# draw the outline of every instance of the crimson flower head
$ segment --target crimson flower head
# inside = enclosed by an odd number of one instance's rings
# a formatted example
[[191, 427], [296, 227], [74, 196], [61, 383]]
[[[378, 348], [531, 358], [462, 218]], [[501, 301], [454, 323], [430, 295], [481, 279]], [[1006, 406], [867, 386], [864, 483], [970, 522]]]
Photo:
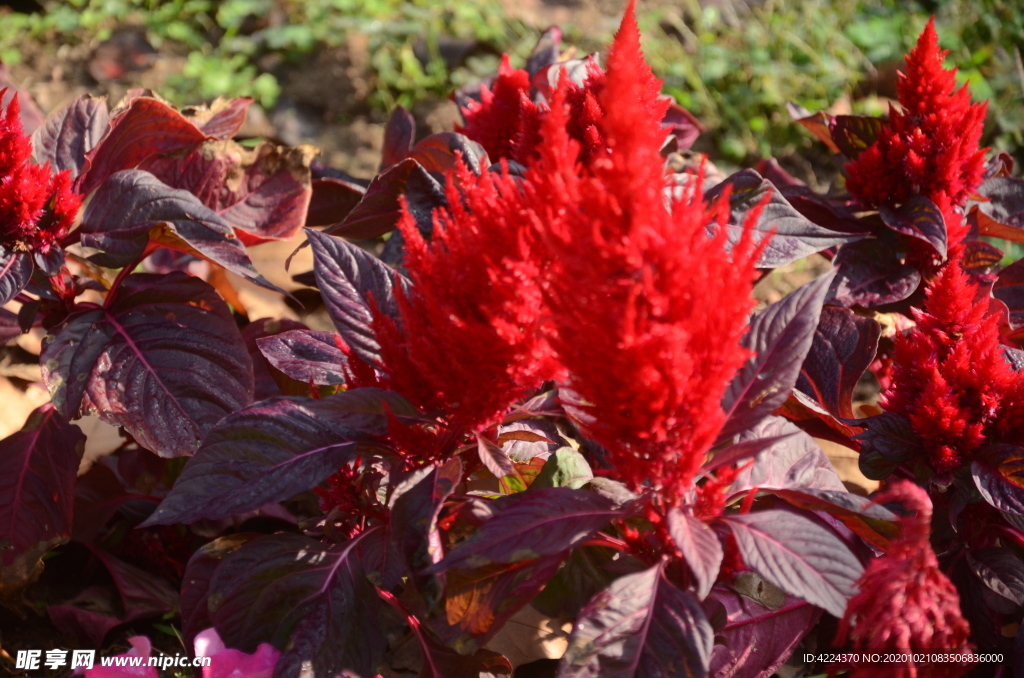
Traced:
[[80, 197], [72, 191], [70, 174], [66, 171], [54, 174], [48, 164], [36, 165], [30, 162], [32, 151], [30, 139], [23, 131], [19, 116], [20, 107], [16, 95], [0, 118], [0, 255], [4, 249], [9, 253], [35, 252], [45, 254], [50, 250], [54, 243], [66, 234], [73, 222], [80, 204]]
[[659, 86], [643, 56], [631, 2], [608, 57], [608, 68], [599, 100], [604, 112], [599, 124], [609, 152], [590, 155], [582, 172], [573, 172], [580, 144], [567, 132], [570, 110], [564, 102], [565, 86], [556, 92], [544, 124], [540, 158], [528, 174], [538, 195], [536, 211], [546, 216], [543, 237], [551, 263], [547, 288], [553, 347], [567, 373], [566, 401], [586, 435], [604, 447], [619, 476], [634, 488], [655, 486], [668, 503], [676, 503], [687, 490], [725, 420], [719, 403], [728, 383], [749, 355], [739, 344], [750, 310], [756, 251], [746, 237], [728, 254], [722, 224], [729, 211], [723, 203], [707, 208], [697, 181], [671, 197], [661, 149], [667, 133], [660, 123], [667, 105], [659, 96]]
[[940, 51], [934, 25], [931, 19], [906, 59], [906, 72], [900, 74], [897, 86], [899, 108], [891, 107], [888, 120], [884, 122], [874, 143], [845, 166], [848, 191], [866, 206], [876, 207], [901, 205], [911, 194], [921, 194], [934, 200], [938, 194], [946, 194], [955, 205], [962, 206], [981, 182], [985, 149], [978, 149], [986, 112], [986, 103], [971, 104], [968, 87], [955, 88], [955, 71], [942, 68], [946, 51]]
[[[941, 570], [929, 542], [932, 505], [927, 493], [913, 482], [902, 480], [893, 483], [875, 498], [876, 503], [899, 501], [907, 514], [900, 519], [902, 534], [891, 542], [888, 552], [868, 563], [858, 583], [859, 592], [851, 598], [837, 632], [835, 645], [858, 650], [922, 654], [925, 658], [931, 652], [971, 654], [969, 625], [962, 617], [957, 589]], [[896, 664], [859, 665], [851, 673], [852, 678], [957, 678], [969, 670], [971, 663], [923, 663], [915, 657], [909, 661]]]
[[938, 473], [952, 471], [971, 459], [972, 454], [997, 437], [1021, 436], [1022, 412], [1022, 380], [1005, 361], [999, 335], [999, 315], [990, 311], [986, 297], [955, 260], [947, 263], [927, 288], [924, 309], [913, 311], [917, 325], [909, 334], [897, 337], [891, 386], [884, 395], [882, 403], [885, 409], [907, 417], [928, 455], [927, 461]]

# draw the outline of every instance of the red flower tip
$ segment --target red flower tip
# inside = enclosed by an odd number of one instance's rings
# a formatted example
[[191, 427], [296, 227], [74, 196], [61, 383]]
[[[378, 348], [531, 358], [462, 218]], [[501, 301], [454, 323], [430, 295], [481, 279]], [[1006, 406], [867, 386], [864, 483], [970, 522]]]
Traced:
[[29, 137], [25, 135], [19, 117], [20, 107], [16, 94], [0, 119], [0, 248], [16, 252], [47, 252], [53, 244], [67, 233], [73, 222], [81, 201], [80, 197], [72, 191], [69, 171], [53, 174], [48, 164], [36, 165], [30, 163], [32, 149]]
[[[891, 484], [875, 497], [876, 503], [899, 501], [907, 514], [900, 518], [902, 534], [891, 542], [888, 553], [869, 562], [858, 583], [858, 592], [850, 600], [834, 641], [837, 646], [859, 650], [925, 653], [939, 649], [947, 653], [971, 653], [969, 626], [961, 614], [958, 594], [953, 584], [940, 569], [929, 540], [932, 505], [926, 491], [910, 481], [901, 480]], [[854, 678], [913, 678], [919, 676], [934, 678], [957, 678], [968, 671], [970, 663], [951, 663], [927, 664], [912, 660], [904, 663], [856, 667], [850, 675]]]
[[848, 190], [862, 203], [871, 207], [899, 205], [916, 192], [937, 201], [937, 195], [946, 194], [955, 206], [962, 206], [981, 182], [985, 150], [978, 147], [984, 124], [987, 103], [971, 104], [967, 86], [956, 90], [955, 71], [942, 68], [946, 52], [940, 51], [932, 19], [922, 33], [915, 48], [906, 57], [906, 72], [900, 74], [897, 89], [900, 109], [893, 108], [873, 144], [856, 158], [846, 164]]

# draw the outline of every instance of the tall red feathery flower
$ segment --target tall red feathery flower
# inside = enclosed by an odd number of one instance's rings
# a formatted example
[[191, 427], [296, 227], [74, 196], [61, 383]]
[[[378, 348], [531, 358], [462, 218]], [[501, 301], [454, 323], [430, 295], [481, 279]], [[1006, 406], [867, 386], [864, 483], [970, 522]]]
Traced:
[[908, 335], [897, 337], [891, 386], [884, 395], [882, 403], [886, 410], [906, 415], [927, 452], [929, 464], [939, 472], [948, 472], [961, 465], [994, 436], [1012, 434], [1024, 420], [1021, 413], [1022, 380], [1005, 361], [999, 337], [999, 316], [989, 310], [985, 296], [955, 260], [947, 263], [928, 287], [923, 310], [913, 310], [917, 325]]
[[978, 147], [986, 113], [986, 103], [971, 104], [968, 87], [955, 88], [955, 71], [942, 68], [946, 51], [940, 51], [934, 25], [931, 19], [906, 59], [906, 73], [900, 73], [897, 90], [900, 109], [891, 106], [888, 121], [884, 123], [874, 143], [856, 158], [846, 164], [847, 188], [861, 203], [871, 207], [899, 205], [916, 192], [935, 200], [937, 195], [945, 193], [955, 205], [962, 206], [982, 180], [984, 151]]
[[[482, 144], [492, 161], [507, 159], [526, 165], [535, 158], [541, 139], [541, 121], [548, 111], [547, 107], [534, 101], [532, 96], [533, 84], [527, 71], [513, 68], [507, 55], [503, 55], [496, 79], [490, 86], [481, 85], [480, 100], [471, 102], [461, 110], [466, 123], [455, 130]], [[592, 59], [587, 66], [587, 76], [582, 85], [570, 82], [565, 93], [565, 98], [570, 110], [568, 129], [570, 136], [581, 144], [581, 161], [586, 161], [590, 154], [603, 150], [605, 145], [597, 123], [603, 114], [598, 99], [606, 73]]]
[[54, 174], [48, 164], [40, 165], [31, 164], [32, 149], [29, 137], [25, 135], [19, 118], [20, 106], [16, 95], [7, 107], [6, 113], [0, 116], [0, 247], [10, 252], [48, 252], [52, 245], [68, 232], [80, 205], [80, 197], [72, 192], [70, 174], [66, 171]]
[[578, 144], [564, 131], [567, 114], [559, 91], [552, 101], [552, 109], [544, 122], [545, 141], [536, 169], [549, 216], [545, 237], [552, 263], [548, 293], [553, 329], [552, 345], [567, 371], [574, 410], [586, 434], [607, 449], [615, 469], [634, 489], [654, 483], [668, 503], [675, 503], [687, 489], [725, 420], [719, 404], [727, 384], [748, 354], [739, 344], [750, 309], [756, 255], [746, 238], [728, 256], [722, 227], [712, 239], [707, 230], [727, 216], [727, 208], [706, 209], [699, 187], [684, 191], [682, 196], [666, 199], [667, 176], [660, 150], [667, 134], [660, 124], [665, 104], [658, 96], [660, 86], [643, 57], [631, 2], [608, 58], [608, 69], [600, 100], [605, 112], [600, 125], [610, 153], [592, 156], [582, 176], [570, 171]]
[[[846, 646], [849, 641], [853, 649], [907, 653], [936, 651], [970, 654], [969, 626], [961, 614], [958, 594], [953, 584], [940, 570], [929, 540], [932, 505], [926, 491], [910, 481], [902, 480], [892, 484], [874, 498], [876, 503], [898, 501], [908, 513], [900, 519], [902, 534], [891, 542], [888, 552], [868, 563], [858, 583], [859, 592], [851, 598], [837, 632], [836, 646]], [[850, 674], [852, 678], [956, 678], [966, 673], [972, 666], [969, 662], [923, 664], [910, 659], [907, 663], [859, 665]]]

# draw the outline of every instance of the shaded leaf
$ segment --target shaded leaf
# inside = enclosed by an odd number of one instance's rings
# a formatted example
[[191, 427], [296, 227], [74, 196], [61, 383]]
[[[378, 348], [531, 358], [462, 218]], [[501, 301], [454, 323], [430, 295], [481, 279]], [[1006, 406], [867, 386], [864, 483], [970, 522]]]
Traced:
[[724, 554], [722, 546], [716, 533], [703, 521], [677, 508], [671, 508], [667, 515], [667, 525], [669, 534], [679, 549], [689, 568], [695, 584], [698, 599], [702, 600], [707, 597], [718, 576]]
[[639, 571], [644, 568], [643, 564], [630, 556], [606, 547], [590, 545], [584, 545], [573, 550], [561, 568], [532, 603], [537, 610], [551, 617], [560, 618], [576, 618], [581, 610], [593, 597], [606, 588], [620, 575]]
[[811, 347], [825, 297], [833, 278], [829, 273], [799, 288], [781, 300], [754, 314], [741, 344], [754, 353], [729, 384], [721, 404], [728, 419], [718, 439], [723, 440], [755, 425], [786, 401], [796, 383], [802, 363]]
[[879, 215], [883, 223], [889, 228], [898, 233], [915, 238], [928, 244], [941, 259], [945, 259], [947, 252], [947, 228], [941, 210], [930, 200], [924, 196], [914, 195], [898, 208], [894, 210], [884, 206], [880, 208]]
[[0, 245], [0, 305], [5, 304], [13, 299], [26, 287], [31, 279], [34, 267], [31, 259], [27, 253], [8, 252], [4, 247]]
[[731, 529], [744, 562], [756, 572], [787, 593], [804, 599], [824, 609], [834, 616], [841, 618], [863, 568], [859, 560], [835, 532], [810, 518], [787, 510], [771, 509], [749, 513], [724, 516], [721, 520]]
[[992, 287], [992, 296], [1005, 304], [1008, 310], [1010, 328], [1017, 329], [1024, 327], [1024, 260], [1019, 260], [1000, 271]]
[[391, 112], [384, 131], [384, 137], [381, 152], [381, 160], [380, 171], [396, 164], [408, 156], [412, 149], [415, 138], [416, 128], [415, 119], [405, 108], [399, 105]]
[[398, 552], [405, 560], [406, 566], [414, 573], [424, 570], [440, 561], [444, 555], [437, 522], [442, 506], [462, 478], [462, 464], [457, 456], [442, 466], [434, 467], [428, 474], [396, 500], [392, 512], [392, 527], [391, 538]]
[[610, 501], [594, 493], [563, 487], [549, 487], [502, 498], [495, 503], [495, 515], [483, 525], [477, 533], [454, 548], [430, 571], [442, 571], [458, 568], [474, 568], [495, 563], [514, 563], [563, 553], [584, 542], [621, 513]]
[[361, 200], [366, 190], [363, 186], [347, 180], [331, 177], [322, 177], [313, 180], [310, 185], [311, 193], [310, 202], [306, 217], [305, 226], [326, 226], [342, 222]]
[[855, 306], [871, 308], [904, 300], [917, 289], [921, 281], [921, 274], [919, 270], [903, 262], [895, 248], [878, 240], [865, 240], [842, 247], [833, 261], [836, 272], [829, 294], [828, 303], [848, 308]]
[[23, 429], [0, 441], [0, 496], [5, 497], [0, 508], [0, 599], [14, 600], [24, 588], [33, 582], [43, 570], [41, 558], [47, 551], [67, 541], [71, 537], [74, 491], [80, 454], [86, 438], [77, 427], [66, 423], [51, 404], [45, 404], [33, 411]]
[[697, 678], [707, 676], [714, 634], [699, 604], [691, 594], [679, 590], [664, 577], [663, 562], [646, 570], [619, 578], [607, 589], [601, 592], [582, 610], [569, 639], [569, 646], [560, 664], [558, 678], [569, 678], [599, 675], [644, 678], [668, 678], [674, 676], [691, 676]]
[[257, 403], [227, 417], [207, 435], [201, 448], [186, 465], [170, 493], [143, 526], [194, 522], [203, 518], [213, 520], [257, 509], [264, 505], [284, 500], [317, 486], [357, 455], [357, 442], [385, 430], [386, 416], [364, 412], [364, 389], [336, 394], [320, 400], [282, 396]]
[[374, 256], [342, 239], [308, 229], [306, 233], [313, 248], [315, 276], [331, 318], [346, 344], [359, 358], [371, 365], [379, 363], [379, 345], [372, 327], [373, 316], [372, 307], [393, 318], [399, 317], [395, 294], [396, 281], [406, 295], [410, 292], [410, 285], [406, 279]]
[[335, 333], [302, 329], [295, 329], [255, 340], [261, 353], [276, 368], [289, 377], [300, 382], [322, 385], [345, 385], [345, 377], [342, 369], [346, 362], [340, 339]]
[[479, 174], [490, 165], [487, 153], [480, 144], [459, 133], [451, 132], [442, 132], [427, 136], [413, 147], [410, 158], [418, 161], [425, 170], [444, 175], [455, 169], [458, 159], [474, 173]]
[[860, 443], [850, 438], [860, 430], [837, 419], [810, 397], [798, 390], [794, 390], [784, 404], [777, 410], [777, 414], [797, 424], [799, 428], [813, 437], [830, 441], [857, 451], [860, 451]]
[[[728, 190], [731, 213], [727, 226], [729, 242], [734, 245], [742, 238], [746, 228], [751, 227], [755, 234], [755, 243], [772, 235], [763, 249], [757, 264], [758, 268], [773, 268], [784, 265], [834, 246], [862, 239], [867, 233], [848, 233], [835, 231], [812, 222], [795, 209], [772, 183], [763, 178], [754, 170], [746, 169], [731, 176], [708, 192], [705, 197], [706, 202], [713, 204]], [[748, 226], [749, 216], [759, 209], [756, 222]]]
[[590, 466], [585, 457], [577, 451], [570, 447], [561, 447], [551, 454], [530, 487], [536, 489], [547, 487], [569, 487], [575, 489], [583, 488], [594, 476]]
[[854, 115], [838, 115], [829, 120], [829, 131], [832, 139], [839, 151], [851, 160], [855, 159], [865, 150], [873, 144], [884, 123], [882, 119], [874, 117]]
[[253, 364], [254, 382], [254, 401], [258, 401], [279, 395], [311, 395], [311, 386], [309, 380], [297, 381], [275, 367], [260, 350], [258, 343], [261, 339], [272, 337], [296, 330], [309, 331], [304, 324], [288, 319], [263, 318], [249, 323], [243, 330], [241, 334]]
[[72, 314], [46, 337], [41, 357], [42, 375], [58, 411], [69, 420], [98, 410], [103, 421], [125, 427], [142, 446], [166, 457], [191, 455], [218, 420], [252, 402], [252, 364], [229, 310], [214, 290], [203, 281], [178, 272], [166, 275], [134, 274], [127, 277], [105, 307], [86, 308]]
[[359, 541], [376, 530], [369, 530], [355, 539], [340, 545], [325, 545], [316, 540], [293, 534], [275, 534], [250, 541], [225, 557], [213, 575], [208, 605], [211, 618], [225, 645], [253, 654], [260, 643], [268, 641], [283, 652], [273, 675], [279, 678], [295, 678], [307, 671], [315, 675], [334, 676], [346, 668], [360, 675], [373, 675], [388, 645], [382, 618], [382, 604], [355, 554]]
[[445, 206], [447, 202], [442, 185], [414, 159], [407, 158], [376, 176], [367, 188], [361, 200], [341, 222], [328, 229], [328, 233], [342, 237], [360, 239], [376, 238], [395, 229], [401, 214], [400, 198], [404, 197], [409, 210], [422, 230], [430, 231], [432, 223], [432, 213], [435, 208]]
[[977, 459], [971, 463], [971, 473], [975, 483], [982, 496], [989, 504], [1002, 511], [1017, 515], [1024, 516], [1024, 448], [1007, 445], [999, 445], [987, 452], [984, 459]]
[[196, 634], [214, 625], [209, 616], [208, 605], [211, 581], [217, 568], [225, 557], [237, 550], [246, 543], [261, 536], [253, 533], [239, 533], [218, 538], [204, 545], [192, 555], [186, 567], [181, 586], [180, 607], [182, 626], [182, 633], [187, 647], [193, 646]]
[[981, 240], [970, 240], [963, 244], [963, 250], [959, 262], [961, 267], [971, 276], [979, 276], [995, 274], [999, 271], [1004, 254], [1000, 249], [989, 243]]
[[101, 561], [111, 575], [120, 597], [123, 611], [122, 621], [126, 622], [163, 615], [177, 610], [179, 606], [178, 592], [163, 578], [121, 560], [97, 546], [87, 545], [92, 553]]
[[854, 436], [862, 445], [862, 453], [876, 453], [895, 463], [905, 462], [923, 453], [923, 448], [919, 437], [905, 416], [892, 412], [885, 412], [857, 422], [866, 427], [865, 431]]
[[976, 192], [988, 199], [972, 206], [970, 211], [977, 222], [980, 235], [1002, 238], [1016, 242], [1024, 242], [1024, 179], [1008, 177], [992, 177], [982, 182]]
[[810, 349], [803, 363], [796, 384], [796, 388], [813, 397], [833, 416], [841, 418], [854, 418], [852, 400], [855, 387], [875, 356], [881, 331], [880, 325], [873, 319], [856, 315], [849, 310], [826, 306], [822, 310]]
[[86, 95], [77, 98], [49, 116], [43, 124], [32, 135], [33, 157], [37, 164], [49, 163], [55, 171], [69, 171], [73, 179], [79, 176], [86, 163], [86, 154], [93, 149], [106, 133], [109, 125], [109, 113], [105, 99]]
[[968, 550], [966, 554], [967, 561], [973, 573], [992, 591], [1000, 596], [1009, 600], [1019, 606], [1024, 605], [1024, 562], [1009, 549], [996, 547], [990, 547], [973, 552]]
[[710, 673], [718, 678], [769, 678], [782, 665], [822, 615], [819, 609], [797, 598], [787, 597], [781, 606], [774, 610], [718, 585], [711, 592], [709, 602], [716, 602], [723, 606], [727, 618], [724, 627], [716, 631], [716, 643], [712, 651]]
[[241, 241], [236, 237], [232, 228], [218, 215], [200, 202], [198, 198], [187, 191], [169, 187], [150, 173], [133, 169], [115, 173], [96, 191], [85, 210], [81, 227], [81, 243], [102, 251], [92, 258], [102, 266], [117, 268], [136, 263], [152, 241], [211, 261], [238, 275], [270, 289], [277, 290], [256, 271]]

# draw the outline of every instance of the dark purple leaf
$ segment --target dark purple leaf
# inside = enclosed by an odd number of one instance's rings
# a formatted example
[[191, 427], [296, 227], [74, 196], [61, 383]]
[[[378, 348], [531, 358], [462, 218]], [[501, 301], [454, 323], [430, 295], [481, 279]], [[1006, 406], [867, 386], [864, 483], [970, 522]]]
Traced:
[[430, 231], [432, 227], [432, 215], [435, 208], [447, 205], [444, 189], [438, 181], [414, 159], [408, 158], [376, 176], [370, 184], [358, 205], [348, 213], [344, 220], [328, 229], [329, 233], [342, 237], [357, 239], [376, 238], [395, 229], [401, 214], [400, 197], [405, 197], [408, 209], [415, 219], [421, 230]]
[[824, 609], [834, 616], [842, 617], [848, 600], [855, 590], [855, 584], [863, 569], [857, 557], [835, 532], [809, 517], [787, 510], [771, 509], [744, 514], [727, 515], [721, 519], [731, 529], [744, 562], [765, 579], [787, 593], [804, 599]]
[[138, 168], [149, 172], [168, 185], [191, 193], [234, 229], [241, 241], [248, 245], [275, 240], [288, 240], [294, 237], [305, 224], [311, 196], [310, 150], [306, 147], [288, 148], [264, 142], [251, 150], [231, 141], [208, 141], [185, 156], [150, 156]]
[[834, 231], [855, 235], [863, 236], [872, 229], [846, 207], [842, 201], [817, 194], [807, 186], [779, 186], [779, 190], [795, 209], [814, 223], [822, 225]]
[[770, 678], [785, 661], [822, 615], [820, 610], [797, 598], [788, 597], [778, 609], [770, 609], [749, 598], [719, 586], [712, 589], [710, 601], [716, 601], [724, 607], [727, 617], [726, 625], [715, 634], [717, 642], [713, 649], [710, 664], [710, 674], [718, 678]]
[[[199, 450], [185, 466], [172, 491], [143, 526], [194, 522], [201, 519], [215, 520], [257, 509], [264, 505], [284, 500], [318, 485], [357, 455], [357, 443], [369, 434], [380, 434], [386, 430], [386, 415], [365, 412], [367, 394], [364, 389], [340, 393], [320, 400], [281, 396], [257, 403], [227, 417], [208, 434]], [[397, 411], [401, 406], [395, 398], [389, 396], [387, 403], [395, 402]], [[375, 391], [382, 397], [393, 395], [383, 391]]]
[[4, 499], [0, 507], [0, 589], [5, 597], [12, 599], [39, 576], [43, 569], [41, 557], [51, 549], [67, 541], [71, 536], [73, 512], [74, 489], [81, 451], [85, 438], [78, 427], [66, 423], [51, 404], [45, 404], [33, 411], [23, 429], [0, 441], [0, 494]]
[[974, 460], [971, 465], [971, 471], [975, 484], [986, 501], [997, 509], [1016, 515], [1024, 516], [1024, 448], [1007, 445], [999, 445], [988, 451], [983, 458]]
[[884, 206], [880, 208], [879, 215], [883, 223], [895, 232], [920, 240], [928, 244], [941, 259], [945, 259], [947, 250], [947, 228], [941, 210], [928, 198], [918, 195], [914, 195], [898, 208], [894, 210]]
[[187, 564], [182, 582], [180, 605], [182, 624], [182, 633], [187, 647], [192, 647], [196, 634], [214, 625], [209, 616], [208, 604], [211, 581], [217, 568], [225, 557], [237, 550], [243, 545], [260, 535], [249, 533], [239, 533], [219, 538], [206, 544], [194, 553]]
[[91, 543], [124, 503], [144, 498], [144, 495], [129, 493], [113, 470], [100, 462], [92, 466], [88, 472], [79, 478], [75, 486], [73, 540], [83, 543]]
[[778, 414], [797, 424], [799, 428], [813, 437], [831, 441], [857, 451], [861, 450], [859, 443], [850, 438], [859, 430], [837, 419], [829, 413], [815, 401], [798, 390], [794, 390], [785, 403], [777, 410]]
[[405, 295], [410, 293], [410, 286], [406, 279], [371, 254], [342, 239], [307, 229], [307, 235], [313, 248], [315, 276], [329, 313], [343, 340], [360, 359], [369, 364], [379, 364], [379, 345], [372, 327], [373, 314], [371, 308], [394, 318], [399, 316], [395, 290], [396, 280]]
[[998, 595], [1011, 601], [1019, 606], [1024, 605], [1024, 562], [1009, 549], [997, 547], [990, 547], [975, 552], [967, 551], [966, 555], [967, 561], [973, 573], [992, 591]]
[[101, 265], [114, 268], [130, 265], [138, 260], [152, 241], [204, 258], [269, 289], [278, 290], [255, 270], [242, 242], [236, 237], [232, 228], [216, 213], [201, 203], [197, 197], [187, 191], [171, 188], [147, 172], [132, 169], [115, 173], [96, 191], [85, 210], [81, 227], [83, 245], [103, 251], [93, 259]]
[[500, 654], [486, 649], [479, 649], [471, 655], [464, 655], [451, 648], [441, 644], [425, 631], [419, 631], [418, 637], [423, 655], [423, 665], [418, 678], [447, 678], [457, 676], [461, 678], [512, 678], [513, 670], [507, 658]]
[[976, 192], [989, 200], [976, 203], [980, 235], [984, 235], [1002, 238], [1017, 242], [1024, 240], [1024, 179], [1008, 177], [994, 177], [986, 180], [979, 186]]
[[988, 242], [980, 240], [970, 240], [963, 244], [963, 251], [960, 257], [960, 265], [970, 276], [986, 276], [993, 275], [999, 272], [1001, 262], [1004, 256], [1003, 251]]
[[297, 381], [284, 373], [271, 364], [259, 348], [258, 342], [266, 338], [278, 336], [293, 331], [309, 331], [304, 324], [288, 319], [278, 319], [264, 318], [249, 323], [242, 331], [242, 337], [253, 364], [254, 378], [254, 401], [258, 401], [279, 395], [311, 395], [311, 386], [308, 380]]
[[610, 501], [594, 493], [563, 487], [550, 487], [507, 496], [499, 500], [501, 504], [494, 517], [487, 521], [476, 534], [458, 545], [440, 562], [430, 569], [435, 572], [459, 568], [473, 568], [495, 563], [515, 563], [563, 553], [586, 541], [621, 513]]
[[0, 305], [5, 304], [13, 299], [26, 287], [31, 279], [34, 267], [31, 259], [27, 253], [8, 252], [4, 247], [0, 245]]
[[579, 678], [595, 676], [615, 676], [625, 678], [668, 678], [677, 676], [706, 677], [715, 635], [702, 609], [692, 594], [678, 590], [663, 576], [663, 563], [640, 572], [619, 578], [607, 589], [599, 593], [580, 613], [559, 668], [558, 678]]
[[296, 381], [321, 385], [345, 385], [345, 376], [342, 369], [347, 360], [342, 350], [343, 344], [336, 333], [301, 329], [297, 329], [257, 339], [257, 344], [263, 356], [276, 368]]
[[771, 416], [752, 429], [740, 435], [740, 440], [779, 439], [775, 443], [759, 452], [752, 465], [739, 472], [728, 492], [730, 496], [755, 488], [765, 490], [774, 489], [809, 488], [844, 492], [845, 488], [820, 446], [809, 436], [783, 417]]
[[674, 100], [670, 100], [669, 106], [661, 122], [662, 126], [669, 129], [671, 135], [675, 138], [677, 150], [682, 151], [690, 149], [704, 130], [704, 126], [689, 111], [678, 104]]
[[392, 511], [392, 538], [398, 550], [406, 560], [407, 566], [414, 572], [422, 571], [439, 562], [444, 556], [440, 537], [436, 523], [443, 505], [462, 478], [462, 464], [457, 456], [442, 466], [434, 467], [414, 485], [397, 498]]
[[68, 419], [99, 411], [102, 420], [125, 428], [144, 447], [166, 457], [191, 455], [218, 420], [252, 402], [252, 364], [231, 313], [214, 289], [202, 281], [182, 273], [164, 275], [136, 274], [127, 277], [105, 307], [86, 308], [72, 314], [46, 337], [41, 357], [43, 378], [59, 411]]
[[278, 678], [296, 678], [300, 675], [334, 676], [346, 668], [364, 676], [374, 674], [387, 646], [387, 638], [383, 626], [382, 603], [364, 573], [356, 552], [359, 541], [376, 532], [369, 530], [353, 540], [339, 545], [326, 545], [316, 540], [293, 534], [278, 534], [253, 540], [225, 557], [212, 577], [208, 602], [210, 617], [226, 645], [253, 654], [261, 642], [269, 642], [283, 652], [273, 675]]
[[121, 560], [96, 546], [87, 545], [90, 550], [104, 565], [112, 577], [121, 599], [123, 613], [122, 620], [126, 622], [163, 615], [177, 610], [179, 606], [179, 596], [166, 580]]
[[865, 431], [853, 437], [861, 442], [863, 454], [876, 453], [888, 460], [898, 464], [909, 460], [923, 453], [923, 448], [919, 437], [905, 416], [892, 412], [886, 412], [860, 421], [859, 424], [866, 427]]
[[795, 387], [813, 397], [832, 415], [839, 418], [854, 418], [852, 399], [855, 387], [875, 356], [881, 331], [880, 325], [873, 319], [856, 315], [849, 310], [826, 306], [822, 310], [811, 347], [803, 364]]
[[764, 179], [754, 170], [746, 169], [731, 176], [708, 192], [705, 197], [708, 203], [714, 203], [728, 188], [731, 213], [727, 226], [729, 243], [734, 244], [739, 242], [748, 226], [749, 217], [755, 209], [760, 209], [756, 222], [751, 225], [757, 243], [772, 234], [757, 264], [758, 268], [773, 268], [787, 264], [828, 248], [861, 239], [865, 234], [853, 234], [835, 231], [811, 222], [794, 208], [771, 182]]
[[106, 133], [109, 125], [109, 113], [105, 99], [86, 95], [77, 98], [48, 117], [42, 126], [35, 130], [32, 136], [33, 158], [38, 165], [48, 162], [55, 171], [68, 170], [73, 180], [80, 174], [86, 163], [86, 154], [96, 146]]
[[843, 246], [832, 262], [837, 271], [829, 293], [828, 303], [848, 308], [855, 306], [870, 308], [905, 300], [917, 289], [921, 281], [921, 274], [919, 270], [903, 262], [895, 247], [877, 240], [864, 240]]
[[873, 117], [849, 115], [837, 115], [830, 120], [829, 129], [832, 139], [840, 152], [847, 156], [851, 160], [855, 159], [865, 150], [873, 144], [884, 123], [882, 119]]
[[305, 226], [328, 226], [343, 221], [361, 200], [366, 190], [363, 186], [347, 180], [330, 177], [313, 179], [310, 186], [311, 194], [309, 208], [306, 215]]
[[485, 468], [493, 474], [495, 478], [501, 479], [513, 474], [515, 470], [512, 460], [509, 457], [502, 449], [483, 435], [477, 434], [477, 447], [479, 459]]
[[593, 597], [606, 588], [619, 576], [644, 569], [644, 565], [635, 558], [606, 547], [587, 545], [572, 550], [562, 567], [532, 603], [535, 608], [550, 617], [576, 618], [581, 610]]
[[860, 537], [880, 550], [886, 551], [890, 540], [898, 536], [899, 530], [895, 515], [883, 507], [866, 498], [844, 491], [806, 488], [801, 490], [789, 489], [776, 489], [773, 493], [795, 507], [807, 510], [823, 512], [839, 520]]
[[560, 47], [563, 33], [559, 27], [553, 26], [545, 31], [538, 39], [526, 62], [525, 69], [531, 78], [543, 69], [557, 62], [561, 53]]
[[380, 169], [382, 171], [396, 164], [407, 157], [412, 149], [416, 131], [415, 119], [403, 106], [397, 106], [391, 113], [385, 128]]
[[51, 623], [62, 633], [75, 638], [89, 641], [95, 647], [102, 646], [107, 635], [115, 628], [123, 623], [118, 608], [117, 595], [113, 588], [102, 586], [89, 586], [69, 600], [56, 605], [48, 605], [46, 611]]
[[697, 597], [701, 600], [707, 597], [718, 576], [724, 553], [718, 536], [706, 523], [678, 508], [671, 508], [667, 515], [667, 525], [670, 536], [678, 547], [689, 568], [694, 581]]
[[1000, 271], [997, 278], [992, 287], [992, 295], [1007, 306], [1011, 328], [1018, 329], [1024, 326], [1024, 259], [1017, 261]]
[[210, 137], [166, 103], [146, 96], [137, 96], [129, 101], [126, 107], [111, 118], [108, 134], [86, 154], [86, 169], [79, 178], [77, 188], [84, 195], [88, 195], [110, 176], [116, 172], [137, 167], [147, 158], [155, 154], [170, 155], [191, 152]]
[[[744, 438], [713, 453], [710, 459], [701, 466], [701, 472], [705, 474], [710, 473], [722, 467], [739, 464], [782, 442], [798, 434], [794, 430], [778, 436], [764, 437]], [[772, 421], [773, 418], [766, 420], [753, 430], [759, 429], [768, 422]]]
[[725, 439], [757, 424], [787, 400], [798, 378], [801, 365], [810, 349], [826, 293], [832, 280], [831, 272], [797, 289], [780, 301], [754, 314], [742, 344], [754, 352], [730, 383], [723, 398], [722, 406], [728, 418], [719, 439]]

